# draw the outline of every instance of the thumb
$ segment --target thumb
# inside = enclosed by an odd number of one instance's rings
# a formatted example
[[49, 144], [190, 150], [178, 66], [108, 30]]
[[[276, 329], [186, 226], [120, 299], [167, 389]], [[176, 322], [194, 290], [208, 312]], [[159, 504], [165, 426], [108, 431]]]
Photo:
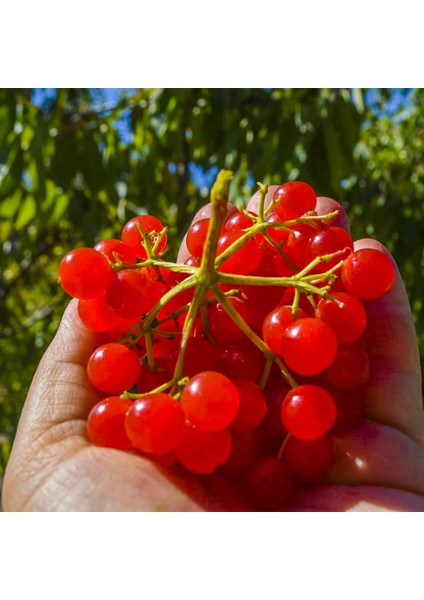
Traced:
[[44, 355], [34, 376], [24, 407], [18, 430], [18, 435], [22, 430], [29, 434], [37, 435], [52, 426], [76, 419], [86, 419], [91, 407], [100, 399], [99, 395], [90, 384], [86, 370], [86, 365], [89, 357], [99, 344], [98, 335], [85, 327], [80, 320], [77, 309], [78, 304], [77, 300], [72, 300], [65, 311], [58, 330], [53, 340]]

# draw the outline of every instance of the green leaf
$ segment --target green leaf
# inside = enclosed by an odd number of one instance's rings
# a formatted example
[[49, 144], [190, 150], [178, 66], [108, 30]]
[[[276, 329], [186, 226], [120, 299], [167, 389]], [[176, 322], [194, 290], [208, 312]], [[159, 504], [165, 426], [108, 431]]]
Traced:
[[24, 199], [19, 209], [18, 215], [15, 224], [15, 228], [18, 232], [20, 230], [30, 223], [35, 216], [37, 211], [37, 206], [35, 198], [31, 195], [27, 195]]

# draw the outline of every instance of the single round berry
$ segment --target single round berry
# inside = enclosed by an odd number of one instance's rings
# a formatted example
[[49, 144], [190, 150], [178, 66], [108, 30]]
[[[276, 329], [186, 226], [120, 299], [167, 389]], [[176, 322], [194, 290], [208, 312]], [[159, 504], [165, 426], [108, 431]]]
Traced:
[[125, 422], [126, 432], [133, 445], [144, 452], [151, 454], [163, 454], [172, 450], [176, 447], [183, 437], [186, 429], [184, 413], [179, 403], [168, 394], [160, 393], [148, 394], [134, 401], [132, 407], [128, 410]]
[[184, 388], [181, 398], [181, 404], [186, 415], [190, 422], [199, 429], [211, 431], [223, 429], [227, 427], [235, 418], [240, 408], [240, 399], [238, 391], [234, 384], [226, 377], [220, 373], [213, 371], [204, 371], [194, 376]]
[[[211, 302], [208, 308], [208, 321], [210, 332], [215, 341], [219, 343], [232, 343], [246, 339], [246, 335], [244, 333], [232, 319], [228, 314], [220, 302]], [[235, 309], [247, 324], [251, 327], [254, 323], [255, 312], [254, 308], [241, 298], [236, 296], [226, 298], [228, 303]]]
[[101, 295], [104, 291], [109, 282], [113, 277], [113, 272], [106, 257], [102, 254], [91, 248], [78, 248], [67, 253], [62, 260], [59, 266], [59, 281], [65, 291], [72, 297], [85, 300]]
[[[330, 226], [316, 233], [309, 239], [307, 250], [310, 261], [318, 257], [330, 254], [347, 249], [347, 253], [353, 251], [353, 241], [349, 233], [340, 227]], [[338, 256], [319, 264], [315, 267], [315, 271], [323, 273], [335, 266], [340, 262], [341, 258], [345, 258], [345, 254]]]
[[345, 344], [353, 342], [360, 338], [364, 332], [366, 327], [366, 311], [361, 301], [353, 295], [346, 292], [334, 292], [331, 299], [322, 298], [319, 302], [315, 311], [315, 316], [329, 325], [333, 330], [340, 344]]
[[250, 228], [254, 224], [254, 220], [250, 216], [245, 213], [241, 211], [238, 211], [232, 215], [226, 222], [223, 229], [226, 231], [237, 230], [246, 230]]
[[227, 460], [231, 452], [231, 436], [227, 428], [215, 431], [205, 431], [189, 425], [187, 425], [182, 439], [175, 450], [178, 460], [187, 470], [199, 474], [209, 474], [214, 472], [219, 465], [223, 465]]
[[127, 411], [132, 405], [132, 401], [118, 396], [111, 396], [100, 401], [90, 411], [87, 422], [87, 434], [91, 442], [97, 446], [108, 447], [118, 449], [128, 449], [133, 446], [127, 435], [125, 429], [125, 419]]
[[187, 233], [186, 240], [186, 244], [188, 249], [192, 256], [201, 259], [203, 255], [203, 251], [210, 223], [210, 219], [206, 218], [197, 221], [191, 225]]
[[354, 251], [344, 262], [341, 272], [341, 278], [345, 288], [349, 292], [362, 300], [374, 300], [385, 294], [391, 287], [395, 278], [395, 269], [391, 259], [384, 253], [378, 250], [370, 248], [365, 248]]
[[[145, 248], [142, 234], [140, 233], [140, 229], [145, 233], [149, 235], [150, 245], [153, 248], [158, 238], [158, 234], [164, 229], [164, 225], [156, 218], [150, 215], [144, 215], [140, 216], [137, 216], [128, 221], [124, 227], [122, 233], [122, 241], [129, 246], [135, 251], [137, 257], [143, 259], [147, 258], [147, 253]], [[161, 239], [156, 250], [156, 254], [159, 253], [165, 249], [167, 242], [166, 232]]]
[[230, 426], [232, 430], [244, 431], [253, 429], [259, 426], [264, 419], [268, 410], [264, 394], [258, 385], [248, 380], [239, 380], [232, 381], [239, 392], [240, 402], [240, 407], [236, 417]]
[[326, 380], [336, 387], [344, 390], [348, 390], [359, 387], [365, 384], [369, 378], [370, 370], [370, 363], [368, 353], [357, 343], [354, 343], [340, 346], [335, 359], [329, 368], [324, 371], [324, 376]]
[[287, 327], [283, 333], [281, 345], [281, 355], [289, 368], [301, 375], [315, 375], [328, 368], [336, 357], [338, 344], [335, 334], [329, 325], [318, 319], [308, 317], [296, 321]]
[[336, 407], [333, 399], [329, 393], [321, 387], [310, 384], [305, 384], [293, 388], [286, 396], [281, 406], [281, 417], [284, 425], [289, 433], [295, 437], [304, 440], [311, 440], [316, 439], [326, 434], [334, 424], [336, 417]]
[[122, 344], [116, 343], [108, 343], [97, 348], [89, 358], [87, 366], [87, 371], [90, 381], [94, 387], [103, 392], [110, 394], [115, 394], [120, 393], [131, 388], [136, 384], [140, 374], [140, 363], [139, 358], [135, 352]]
[[297, 181], [292, 181], [280, 185], [276, 190], [273, 198], [275, 203], [274, 210], [282, 221], [294, 220], [302, 216], [307, 212], [316, 208], [316, 195], [312, 187], [303, 182]]
[[93, 248], [108, 258], [113, 263], [117, 263], [118, 260], [125, 265], [132, 265], [136, 263], [137, 259], [134, 249], [119, 240], [112, 238], [102, 240], [95, 245]]

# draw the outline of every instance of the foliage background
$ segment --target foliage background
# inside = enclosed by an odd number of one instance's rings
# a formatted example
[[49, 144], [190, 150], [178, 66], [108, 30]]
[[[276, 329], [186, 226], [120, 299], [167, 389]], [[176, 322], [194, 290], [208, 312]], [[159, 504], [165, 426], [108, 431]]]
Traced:
[[57, 268], [62, 256], [74, 246], [93, 246], [100, 238], [118, 236], [124, 223], [135, 214], [149, 212], [168, 222], [174, 249], [197, 208], [207, 200], [208, 191], [220, 167], [234, 170], [232, 202], [245, 203], [255, 188], [255, 182], [279, 183], [298, 178], [311, 184], [319, 195], [330, 196], [342, 202], [351, 216], [353, 237], [375, 236], [389, 247], [398, 263], [410, 297], [422, 355], [424, 347], [424, 324], [420, 317], [424, 292], [424, 91], [420, 89], [186, 89], [87, 89], [0, 89], [0, 356], [0, 475], [6, 464], [23, 401], [40, 357], [54, 334], [68, 299], [57, 284]]

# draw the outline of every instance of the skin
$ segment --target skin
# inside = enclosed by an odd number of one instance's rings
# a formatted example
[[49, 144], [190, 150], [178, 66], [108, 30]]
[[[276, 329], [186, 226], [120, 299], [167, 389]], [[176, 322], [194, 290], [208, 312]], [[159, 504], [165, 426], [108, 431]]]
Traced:
[[[91, 407], [101, 398], [88, 381], [85, 365], [90, 355], [101, 342], [98, 335], [85, 328], [78, 318], [76, 301], [72, 300], [64, 314], [58, 331], [37, 369], [23, 410], [4, 480], [3, 507], [7, 511], [251, 511], [236, 487], [215, 475], [197, 479], [176, 469], [169, 471], [137, 454], [92, 446], [86, 436], [86, 420]], [[297, 491], [288, 505], [280, 509], [286, 511], [424, 511], [424, 417], [421, 394], [421, 374], [417, 344], [408, 299], [398, 270], [394, 286], [383, 298], [367, 304], [367, 332], [371, 361], [371, 379], [365, 390], [365, 421], [355, 430], [332, 436], [337, 460], [319, 484]], [[339, 209], [337, 225], [349, 229], [347, 215], [339, 204], [328, 198], [318, 198], [317, 210], [321, 215]], [[388, 252], [378, 241], [363, 238], [354, 244], [356, 248], [372, 247]], [[258, 197], [255, 193], [247, 207], [253, 212], [257, 206]], [[193, 220], [208, 216], [211, 207], [205, 206]], [[180, 262], [188, 258], [184, 240], [179, 255]], [[270, 186], [266, 206], [276, 187]], [[231, 215], [236, 209], [230, 205], [228, 211]]]

